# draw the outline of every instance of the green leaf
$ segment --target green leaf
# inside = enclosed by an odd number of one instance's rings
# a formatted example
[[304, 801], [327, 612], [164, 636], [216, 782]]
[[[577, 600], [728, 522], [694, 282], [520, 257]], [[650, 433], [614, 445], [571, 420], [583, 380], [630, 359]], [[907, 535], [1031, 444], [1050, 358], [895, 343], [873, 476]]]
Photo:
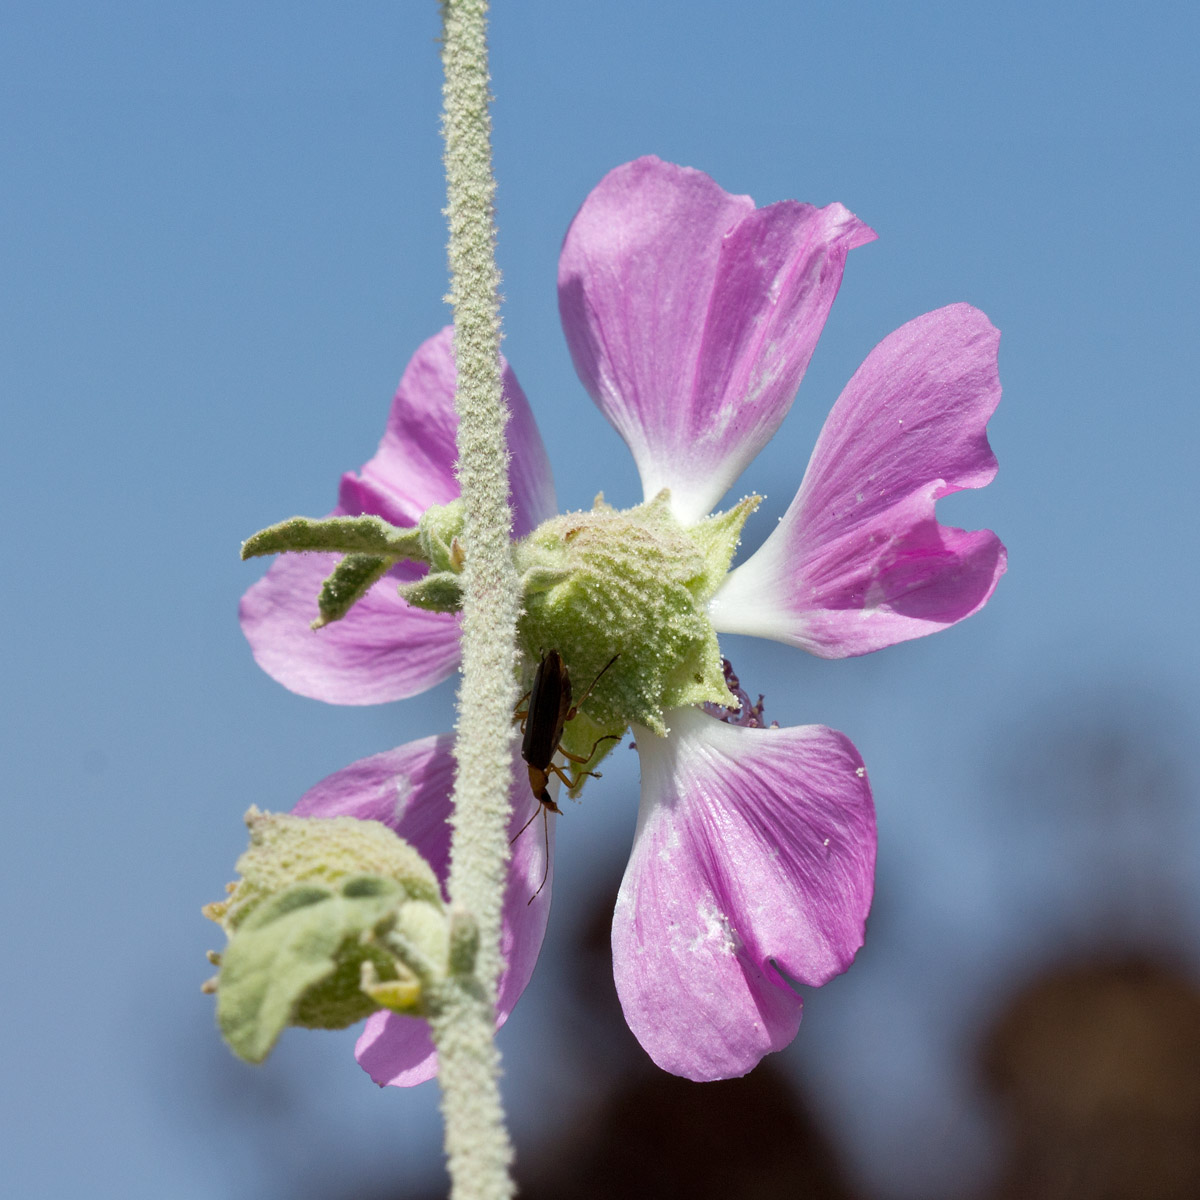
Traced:
[[393, 559], [357, 553], [346, 555], [324, 582], [318, 599], [319, 617], [310, 625], [314, 629], [319, 629], [332, 622], [341, 619], [393, 565]]
[[[287, 1024], [292, 1023], [305, 998], [337, 972], [346, 972], [349, 958], [356, 974], [365, 955], [362, 936], [390, 925], [406, 893], [395, 881], [379, 876], [352, 876], [336, 889], [309, 883], [300, 883], [263, 901], [242, 921], [222, 955], [218, 984], [217, 1019], [223, 1035], [234, 1052], [249, 1062], [262, 1062]], [[330, 1009], [328, 997], [321, 1007], [323, 1027], [338, 1028], [359, 1018], [375, 1006], [360, 993], [347, 998], [348, 1010]]]
[[383, 557], [393, 562], [405, 559], [427, 561], [418, 529], [396, 527], [378, 516], [360, 516], [317, 519], [296, 517], [269, 527], [255, 534], [243, 543], [241, 554], [242, 559], [285, 552], [333, 552], [347, 554], [368, 554]]
[[462, 576], [450, 571], [432, 572], [416, 582], [398, 585], [400, 594], [410, 605], [431, 611], [452, 613], [460, 611], [462, 606]]

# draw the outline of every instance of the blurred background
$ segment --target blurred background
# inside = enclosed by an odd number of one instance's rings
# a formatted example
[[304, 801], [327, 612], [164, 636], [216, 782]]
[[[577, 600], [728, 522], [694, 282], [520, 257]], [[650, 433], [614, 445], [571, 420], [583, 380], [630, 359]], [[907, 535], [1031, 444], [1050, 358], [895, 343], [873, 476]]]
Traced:
[[[829, 723], [854, 739], [870, 768], [880, 820], [879, 883], [866, 946], [850, 973], [809, 997], [798, 1040], [741, 1082], [692, 1086], [657, 1074], [622, 1025], [613, 992], [606, 931], [637, 811], [637, 756], [622, 748], [559, 826], [554, 912], [538, 973], [501, 1037], [521, 1175], [530, 1196], [1126, 1197], [1200, 1196], [1198, 664], [1197, 443], [1197, 51], [1200, 9], [1186, 4], [858, 4], [499, 1], [493, 15], [496, 168], [507, 351], [545, 433], [563, 508], [640, 499], [631, 460], [576, 381], [558, 325], [554, 280], [561, 235], [590, 188], [613, 166], [647, 152], [696, 167], [757, 200], [843, 201], [881, 235], [856, 253], [791, 416], [738, 486], [769, 497], [746, 533], [750, 551], [788, 504], [827, 409], [871, 346], [909, 318], [953, 301], [972, 301], [1000, 327], [1004, 399], [989, 431], [1002, 468], [991, 487], [941, 502], [943, 521], [996, 529], [1010, 549], [1010, 569], [987, 610], [942, 635], [840, 663], [732, 637], [722, 645], [770, 720]], [[416, 345], [446, 322], [436, 4], [7, 2], [0, 11], [0, 493], [6, 518], [0, 659], [3, 953], [0, 1152], [7, 1196], [376, 1200], [444, 1194], [436, 1086], [379, 1092], [352, 1060], [353, 1034], [289, 1034], [259, 1070], [233, 1060], [215, 1035], [204, 954], [221, 936], [198, 912], [231, 876], [249, 803], [279, 810], [350, 761], [451, 725], [453, 685], [383, 708], [333, 708], [290, 694], [257, 670], [236, 625], [237, 598], [262, 568], [237, 561], [240, 539], [276, 519], [330, 508], [339, 476], [373, 454], [396, 382]]]

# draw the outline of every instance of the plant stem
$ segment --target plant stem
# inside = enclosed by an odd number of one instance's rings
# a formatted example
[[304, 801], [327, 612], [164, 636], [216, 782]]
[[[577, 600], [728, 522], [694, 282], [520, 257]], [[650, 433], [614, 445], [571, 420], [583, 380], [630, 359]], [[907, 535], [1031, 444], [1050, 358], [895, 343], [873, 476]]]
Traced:
[[449, 888], [451, 903], [467, 909], [477, 922], [480, 940], [474, 984], [452, 979], [432, 1028], [439, 1055], [439, 1074], [453, 1200], [507, 1200], [514, 1192], [509, 1172], [512, 1154], [499, 1093], [499, 1057], [493, 1041], [495, 999], [500, 968], [500, 924], [509, 850], [506, 833], [509, 810], [516, 621], [519, 601], [517, 579], [511, 557], [504, 405], [499, 364], [499, 275], [495, 264], [485, 0], [443, 0], [444, 134], [448, 192], [449, 252], [457, 376], [458, 476], [466, 513], [464, 533], [463, 676], [458, 705], [457, 766]]

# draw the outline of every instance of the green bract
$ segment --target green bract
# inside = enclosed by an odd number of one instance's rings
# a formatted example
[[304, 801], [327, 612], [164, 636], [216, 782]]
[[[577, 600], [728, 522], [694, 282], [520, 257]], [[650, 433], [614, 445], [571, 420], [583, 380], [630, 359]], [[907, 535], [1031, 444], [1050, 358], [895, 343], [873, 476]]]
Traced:
[[316, 819], [262, 812], [252, 806], [244, 817], [250, 833], [250, 846], [238, 859], [235, 869], [243, 877], [230, 887], [229, 899], [207, 906], [204, 913], [229, 932], [234, 931], [259, 903], [289, 886], [300, 883], [336, 884], [346, 876], [372, 874], [394, 879], [408, 897], [442, 903], [435, 874], [419, 853], [380, 822], [344, 817]]

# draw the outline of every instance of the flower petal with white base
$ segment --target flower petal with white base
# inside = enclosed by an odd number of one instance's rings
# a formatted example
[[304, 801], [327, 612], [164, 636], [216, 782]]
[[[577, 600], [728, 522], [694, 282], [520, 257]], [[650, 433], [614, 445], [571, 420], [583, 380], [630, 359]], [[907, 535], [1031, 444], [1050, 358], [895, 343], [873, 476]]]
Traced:
[[980, 311], [958, 303], [914, 319], [884, 339], [865, 360], [837, 401], [822, 431], [800, 489], [783, 518], [758, 551], [729, 575], [708, 605], [716, 630], [786, 641], [827, 659], [857, 655], [937, 631], [974, 613], [987, 602], [1006, 566], [1005, 548], [991, 531], [966, 531], [938, 524], [934, 501], [959, 490], [986, 486], [997, 472], [985, 427], [1001, 396], [996, 364], [999, 334]]
[[876, 234], [839, 203], [820, 209], [790, 200], [757, 210], [750, 197], [727, 194], [708, 175], [649, 156], [613, 169], [589, 195], [567, 233], [559, 263], [559, 311], [577, 371], [589, 393], [629, 446], [638, 467], [647, 501], [666, 486], [675, 515], [687, 525], [708, 513], [773, 434], [791, 406], [840, 284], [848, 251], [874, 239]]
[[671, 710], [668, 738], [637, 733], [643, 776], [637, 834], [616, 906], [613, 929], [614, 973], [626, 1020], [649, 1055], [664, 1069], [697, 1081], [744, 1075], [768, 1052], [782, 1048], [795, 1036], [803, 1002], [786, 980], [817, 986], [847, 969], [861, 944], [872, 893], [875, 852], [874, 808], [863, 762], [845, 736], [821, 726], [756, 729], [727, 724], [696, 709]]

